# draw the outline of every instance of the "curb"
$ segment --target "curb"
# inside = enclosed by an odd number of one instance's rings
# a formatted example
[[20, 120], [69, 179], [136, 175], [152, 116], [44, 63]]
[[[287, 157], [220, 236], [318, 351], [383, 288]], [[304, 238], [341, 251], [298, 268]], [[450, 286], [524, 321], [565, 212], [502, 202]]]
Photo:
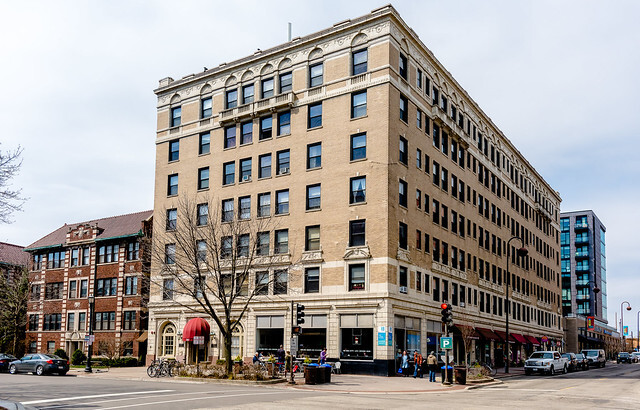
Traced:
[[464, 390], [470, 390], [479, 389], [484, 387], [497, 385], [504, 384], [504, 382], [500, 380], [495, 380], [493, 381], [479, 384], [466, 387]]
[[115, 375], [96, 376], [92, 376], [88, 374], [80, 373], [73, 375], [76, 377], [95, 379], [124, 380], [133, 381], [153, 382], [176, 383], [189, 383], [200, 384], [209, 383], [226, 384], [249, 385], [268, 385], [281, 384], [288, 381], [284, 379], [274, 379], [261, 381], [245, 380], [233, 380], [223, 379], [203, 378], [181, 377], [161, 378], [139, 377], [119, 377]]

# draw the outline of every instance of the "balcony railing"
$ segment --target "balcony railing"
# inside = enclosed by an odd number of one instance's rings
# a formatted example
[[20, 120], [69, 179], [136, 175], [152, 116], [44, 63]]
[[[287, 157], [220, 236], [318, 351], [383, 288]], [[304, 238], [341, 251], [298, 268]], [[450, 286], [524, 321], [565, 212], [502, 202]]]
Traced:
[[576, 237], [575, 240], [575, 244], [584, 244], [589, 242], [589, 241], [588, 237]]
[[294, 100], [294, 96], [293, 92], [289, 92], [272, 97], [267, 98], [254, 102], [223, 110], [219, 114], [219, 122], [224, 123], [233, 122], [231, 121], [238, 122], [244, 118], [248, 118], [260, 115], [260, 114], [286, 107], [292, 107]]
[[576, 296], [576, 300], [588, 300], [590, 299], [590, 295], [588, 294], [577, 294]]
[[589, 265], [577, 265], [575, 270], [577, 271], [575, 272], [582, 272], [589, 271]]
[[585, 222], [576, 222], [574, 226], [574, 230], [578, 231], [579, 230], [589, 229], [588, 228], [588, 224]]

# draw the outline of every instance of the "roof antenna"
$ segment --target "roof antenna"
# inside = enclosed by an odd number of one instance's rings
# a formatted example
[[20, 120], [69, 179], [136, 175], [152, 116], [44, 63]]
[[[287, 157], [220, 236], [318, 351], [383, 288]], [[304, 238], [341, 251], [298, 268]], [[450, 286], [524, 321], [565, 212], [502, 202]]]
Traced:
[[292, 24], [290, 21], [288, 24], [288, 42], [291, 42], [292, 36]]

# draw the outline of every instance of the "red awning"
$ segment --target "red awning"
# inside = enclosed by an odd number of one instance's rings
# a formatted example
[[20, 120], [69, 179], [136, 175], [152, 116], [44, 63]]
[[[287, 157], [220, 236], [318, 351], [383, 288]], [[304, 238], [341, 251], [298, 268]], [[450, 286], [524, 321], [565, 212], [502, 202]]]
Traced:
[[524, 336], [519, 334], [513, 333], [511, 333], [511, 336], [515, 338], [518, 342], [522, 344], [526, 344], [530, 343]]
[[[506, 338], [506, 333], [502, 331], [496, 331], [498, 330], [494, 331], [498, 336], [500, 338], [497, 340], [504, 341]], [[508, 340], [510, 344], [511, 343], [515, 343], [516, 341], [511, 335]]]
[[189, 320], [184, 328], [182, 338], [183, 341], [193, 341], [193, 336], [203, 336], [208, 337], [210, 333], [210, 325], [205, 319], [201, 318], [194, 318]]
[[491, 340], [500, 340], [500, 338], [492, 331], [488, 329], [482, 328], [476, 328], [476, 330], [484, 339]]
[[540, 344], [537, 338], [532, 336], [526, 335], [524, 336], [534, 345], [539, 346]]

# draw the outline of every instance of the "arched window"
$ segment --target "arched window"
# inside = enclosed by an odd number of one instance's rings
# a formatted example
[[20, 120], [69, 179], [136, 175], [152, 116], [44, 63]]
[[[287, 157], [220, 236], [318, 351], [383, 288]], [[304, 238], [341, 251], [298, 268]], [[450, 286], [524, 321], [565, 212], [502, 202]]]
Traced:
[[175, 346], [176, 334], [175, 325], [169, 324], [164, 327], [162, 334], [161, 356], [165, 356], [174, 357], [175, 355]]

